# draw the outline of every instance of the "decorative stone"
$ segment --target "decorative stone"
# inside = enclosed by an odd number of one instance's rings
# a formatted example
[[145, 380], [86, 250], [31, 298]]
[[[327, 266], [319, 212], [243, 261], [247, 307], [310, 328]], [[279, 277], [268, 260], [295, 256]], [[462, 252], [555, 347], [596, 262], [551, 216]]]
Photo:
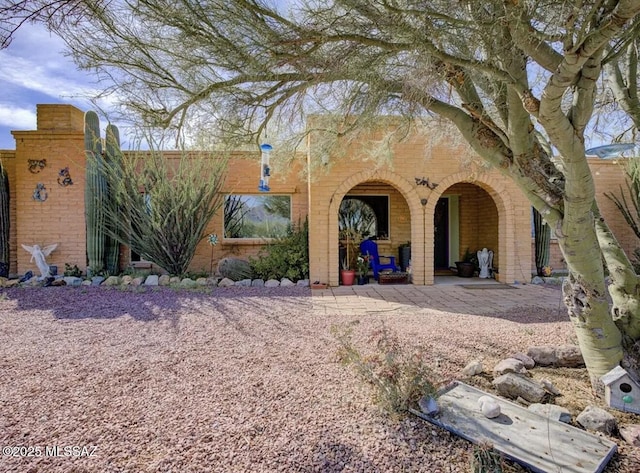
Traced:
[[136, 287], [140, 286], [144, 283], [145, 277], [144, 279], [141, 275], [140, 277], [136, 277], [132, 279], [131, 284], [131, 285]]
[[211, 277], [207, 278], [207, 285], [212, 287], [216, 287], [218, 284], [219, 279], [215, 277]]
[[175, 276], [171, 277], [170, 278], [170, 285], [179, 285], [181, 281], [181, 280], [179, 277]]
[[296, 282], [296, 285], [300, 287], [309, 287], [310, 283], [309, 279], [301, 279]]
[[523, 366], [528, 370], [533, 368], [535, 367], [535, 363], [534, 359], [527, 355], [523, 353], [516, 353], [510, 356], [510, 357], [518, 360], [522, 362]]
[[120, 279], [116, 276], [109, 276], [103, 283], [103, 285], [108, 286], [115, 286], [120, 285]]
[[159, 277], [160, 276], [151, 274], [147, 276], [144, 282], [145, 287], [146, 286], [158, 286], [159, 284]]
[[586, 429], [603, 433], [607, 435], [611, 435], [617, 430], [617, 422], [614, 416], [603, 409], [592, 405], [588, 406], [577, 416], [576, 421]]
[[572, 415], [570, 411], [563, 407], [553, 404], [549, 404], [533, 403], [528, 406], [529, 410], [547, 418], [565, 423], [570, 424], [572, 419]]
[[540, 346], [529, 348], [527, 355], [534, 360], [537, 365], [546, 366], [550, 366], [556, 364], [557, 359], [554, 347], [550, 346]]
[[266, 282], [262, 279], [254, 279], [253, 281], [252, 279], [251, 286], [254, 287], [264, 287], [265, 283]]
[[552, 382], [546, 379], [541, 379], [540, 382], [544, 389], [549, 393], [555, 396], [557, 396], [561, 395], [561, 393], [555, 386]]
[[619, 432], [621, 437], [628, 443], [636, 447], [640, 447], [640, 424], [627, 424], [629, 425], [624, 425], [619, 428]]
[[295, 286], [295, 282], [294, 284], [290, 279], [286, 278], [282, 278], [280, 282], [280, 285], [283, 287], [288, 287]]
[[493, 372], [494, 376], [497, 377], [509, 372], [522, 374], [526, 374], [526, 369], [521, 361], [514, 358], [508, 358], [501, 361], [494, 367]]
[[239, 281], [236, 281], [235, 284], [237, 286], [250, 287], [252, 282], [252, 280], [250, 279], [243, 279]]
[[69, 277], [64, 277], [63, 279], [67, 285], [72, 286], [78, 286], [82, 285], [82, 279], [78, 277], [74, 277], [68, 276]]
[[51, 286], [56, 287], [66, 286], [66, 282], [61, 278], [56, 278], [51, 284]]
[[90, 286], [92, 285], [92, 281], [90, 280], [82, 280], [81, 283], [82, 286]]
[[230, 287], [235, 285], [235, 282], [232, 280], [228, 278], [223, 278], [222, 280], [218, 282], [218, 287]]
[[189, 278], [183, 278], [180, 282], [180, 286], [186, 288], [193, 288], [197, 287], [197, 285], [195, 281]]
[[492, 383], [500, 395], [512, 399], [516, 399], [519, 397], [530, 403], [540, 403], [544, 398], [546, 393], [542, 386], [530, 378], [514, 373], [507, 373], [495, 379]]
[[158, 284], [161, 286], [166, 286], [170, 285], [170, 280], [171, 280], [170, 276], [165, 274], [166, 275], [161, 275], [158, 280]]
[[482, 373], [484, 370], [482, 362], [478, 360], [470, 361], [463, 369], [461, 374], [465, 377], [471, 377]]
[[91, 285], [94, 286], [98, 286], [102, 284], [104, 282], [105, 278], [101, 276], [95, 276], [91, 278]]
[[124, 275], [121, 279], [121, 285], [125, 286], [130, 285], [131, 285], [133, 279], [132, 276], [128, 275]]
[[538, 276], [532, 277], [531, 284], [537, 285], [540, 285], [545, 283], [544, 279]]
[[280, 285], [280, 281], [272, 279], [270, 279], [265, 282], [265, 287], [279, 287]]
[[585, 366], [584, 360], [579, 347], [575, 345], [565, 345], [556, 347], [557, 366], [562, 367], [577, 368]]
[[197, 278], [196, 281], [195, 280], [197, 286], [203, 287], [208, 285], [208, 281], [207, 278], [201, 277], [199, 278]]
[[494, 418], [498, 417], [501, 413], [500, 405], [498, 403], [495, 399], [486, 395], [482, 396], [478, 399], [478, 406], [485, 417], [490, 418]]

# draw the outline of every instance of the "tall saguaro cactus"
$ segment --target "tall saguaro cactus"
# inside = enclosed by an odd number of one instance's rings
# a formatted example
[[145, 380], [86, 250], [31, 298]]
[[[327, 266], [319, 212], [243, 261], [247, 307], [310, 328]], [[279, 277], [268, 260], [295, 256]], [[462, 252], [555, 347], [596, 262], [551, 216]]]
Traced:
[[88, 269], [95, 274], [104, 269], [106, 236], [104, 231], [105, 219], [104, 205], [106, 205], [108, 193], [107, 182], [104, 171], [104, 162], [102, 150], [102, 142], [100, 136], [100, 124], [98, 114], [89, 110], [85, 115], [85, 134], [86, 168], [85, 201], [85, 211]]
[[551, 235], [550, 227], [544, 221], [541, 214], [535, 209], [533, 209], [534, 221], [535, 260], [536, 267], [538, 276], [543, 276], [544, 272], [543, 268], [549, 265], [550, 245], [550, 233]]
[[10, 203], [9, 182], [8, 175], [1, 161], [0, 164], [0, 277], [8, 277], [9, 272], [10, 258]]
[[[120, 231], [120, 213], [118, 209], [118, 204], [116, 196], [116, 189], [113, 189], [108, 183], [107, 190], [107, 204], [110, 210], [108, 215], [117, 217], [110, 219], [109, 224], [110, 231], [106, 233], [105, 239], [106, 265], [107, 271], [111, 274], [117, 274], [119, 267], [119, 255], [120, 245], [116, 237]], [[105, 165], [114, 169], [113, 174], [119, 174], [118, 169], [121, 157], [119, 131], [115, 125], [109, 124], [106, 129], [105, 152]]]

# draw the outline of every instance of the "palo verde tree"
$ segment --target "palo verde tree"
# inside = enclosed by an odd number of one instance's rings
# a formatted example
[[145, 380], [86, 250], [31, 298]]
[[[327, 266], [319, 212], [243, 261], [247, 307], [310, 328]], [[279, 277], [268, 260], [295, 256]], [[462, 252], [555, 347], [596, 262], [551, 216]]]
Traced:
[[[350, 117], [347, 121], [336, 120], [335, 137], [372, 122], [372, 118], [382, 113], [412, 118], [436, 116], [453, 122], [461, 136], [482, 159], [513, 180], [554, 231], [569, 271], [563, 295], [594, 386], [601, 376], [624, 360], [632, 368], [633, 349], [640, 336], [640, 300], [636, 275], [596, 206], [594, 181], [585, 156], [585, 136], [592, 121], [604, 68], [623, 63], [624, 52], [638, 35], [640, 0], [472, 1], [359, 0], [291, 1], [291, 11], [282, 10], [283, 2], [263, 0], [209, 0], [142, 0], [134, 2], [83, 2], [81, 14], [60, 16], [48, 9], [50, 25], [66, 41], [79, 66], [95, 70], [117, 83], [122, 104], [151, 124], [172, 127], [207, 117], [227, 134], [260, 134], [266, 122], [290, 113], [329, 112], [335, 117]], [[21, 14], [38, 16], [32, 0]], [[605, 266], [611, 276], [611, 285], [605, 286]], [[605, 293], [609, 290], [613, 303], [610, 309]]]

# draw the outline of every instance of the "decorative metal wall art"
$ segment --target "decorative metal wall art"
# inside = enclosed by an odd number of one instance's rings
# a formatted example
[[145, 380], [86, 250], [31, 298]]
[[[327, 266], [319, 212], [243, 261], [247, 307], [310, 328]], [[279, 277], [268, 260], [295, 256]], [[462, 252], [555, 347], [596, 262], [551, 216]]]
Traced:
[[28, 169], [31, 173], [36, 174], [46, 167], [46, 159], [37, 160], [33, 160], [29, 159], [28, 162]]
[[70, 167], [64, 167], [66, 168], [59, 170], [57, 181], [60, 186], [65, 187], [72, 185], [73, 185], [73, 182], [70, 175], [69, 168]]
[[423, 177], [421, 178], [416, 177], [415, 179], [416, 185], [419, 185], [428, 187], [429, 189], [434, 190], [438, 185], [439, 184], [430, 182], [428, 177], [426, 178]]
[[33, 200], [37, 201], [42, 202], [46, 201], [48, 197], [48, 193], [46, 188], [44, 184], [42, 183], [38, 183], [33, 193]]

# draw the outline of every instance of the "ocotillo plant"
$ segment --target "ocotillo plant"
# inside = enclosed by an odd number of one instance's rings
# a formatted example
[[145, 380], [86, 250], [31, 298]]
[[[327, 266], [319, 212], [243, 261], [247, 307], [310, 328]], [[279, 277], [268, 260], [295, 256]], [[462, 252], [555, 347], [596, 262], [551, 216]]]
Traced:
[[[114, 274], [118, 273], [119, 267], [119, 257], [120, 245], [115, 236], [120, 234], [120, 214], [116, 196], [117, 192], [113, 187], [115, 183], [108, 184], [107, 189], [107, 204], [111, 210], [106, 215], [116, 216], [116, 218], [109, 218], [107, 223], [109, 228], [105, 238], [106, 267], [109, 274]], [[119, 130], [115, 125], [109, 124], [106, 129], [105, 152], [105, 165], [110, 167], [116, 175], [119, 174], [119, 170], [121, 155], [120, 147]]]
[[10, 258], [10, 203], [9, 182], [8, 175], [1, 161], [0, 163], [0, 277], [8, 277]]
[[100, 126], [98, 114], [89, 110], [85, 115], [85, 138], [86, 166], [85, 203], [85, 213], [88, 268], [94, 275], [104, 269], [105, 251], [105, 240], [104, 223], [105, 217], [104, 208], [107, 202], [107, 181], [104, 174], [104, 161], [102, 151], [102, 144], [100, 136]]

